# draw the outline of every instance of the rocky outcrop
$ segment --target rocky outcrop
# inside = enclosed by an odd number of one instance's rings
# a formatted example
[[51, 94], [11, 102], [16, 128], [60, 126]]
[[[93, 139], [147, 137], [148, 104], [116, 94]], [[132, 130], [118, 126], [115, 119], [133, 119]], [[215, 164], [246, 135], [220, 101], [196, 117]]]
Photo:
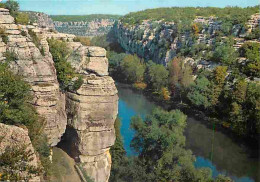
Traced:
[[[193, 20], [193, 25], [198, 25], [202, 27], [195, 33], [192, 31], [188, 31], [184, 32], [179, 30], [177, 24], [174, 22], [170, 22], [150, 20], [144, 20], [138, 24], [132, 25], [122, 23], [124, 22], [119, 21], [115, 24], [113, 29], [117, 38], [118, 43], [128, 52], [132, 54], [136, 54], [146, 60], [153, 60], [154, 62], [166, 65], [171, 60], [179, 53], [181, 48], [185, 48], [192, 47], [192, 45], [200, 44], [214, 47], [216, 42], [219, 31], [222, 31], [222, 22], [216, 17], [204, 17], [198, 16]], [[234, 48], [238, 49], [245, 40], [246, 32], [245, 28], [239, 24], [232, 26], [232, 35], [243, 40], [235, 41]], [[249, 28], [253, 29], [259, 25], [259, 14], [254, 14], [251, 18], [248, 23]], [[224, 36], [220, 38], [223, 41], [229, 37]]]
[[65, 110], [65, 95], [60, 92], [55, 69], [51, 54], [50, 54], [45, 35], [41, 33], [41, 43], [44, 48], [44, 53], [42, 53], [36, 45], [32, 41], [32, 39], [29, 34], [22, 34], [22, 30], [24, 33], [27, 29], [21, 26], [14, 24], [14, 20], [12, 16], [10, 16], [8, 10], [0, 9], [0, 25], [5, 31], [7, 38], [6, 42], [1, 41], [0, 46], [4, 44], [4, 48], [1, 49], [1, 60], [5, 59], [3, 56], [6, 51], [13, 54], [15, 56], [15, 60], [13, 60], [9, 63], [12, 71], [17, 74], [23, 76], [26, 81], [32, 86], [32, 93], [34, 97], [32, 103], [36, 108], [39, 114], [45, 118], [46, 122], [45, 133], [47, 134], [50, 146], [55, 146], [59, 142], [61, 137], [65, 131], [67, 122]]
[[74, 34], [78, 36], [88, 36], [90, 37], [103, 35], [109, 32], [113, 26], [115, 20], [111, 18], [103, 19], [104, 18], [100, 19], [94, 19], [90, 21], [86, 19], [85, 21], [78, 21], [74, 22], [72, 21], [66, 22], [58, 21], [54, 21], [55, 29], [60, 32], [63, 33], [67, 33]]
[[106, 51], [104, 49], [96, 47], [89, 47], [83, 46], [79, 43], [70, 42], [69, 45], [74, 51], [74, 53], [79, 56], [76, 58], [73, 54], [68, 60], [83, 77], [84, 82], [80, 89], [75, 92], [67, 92], [66, 107], [68, 118], [68, 125], [75, 130], [76, 135], [78, 140], [74, 140], [73, 144], [75, 145], [78, 152], [78, 156], [79, 160], [87, 174], [95, 181], [100, 182], [108, 181], [110, 173], [111, 163], [111, 158], [109, 152], [109, 148], [114, 144], [115, 138], [114, 124], [118, 111], [118, 100], [117, 91], [113, 79], [108, 76], [108, 67], [106, 55]]
[[[32, 104], [37, 110], [40, 116], [44, 117], [46, 122], [46, 126], [44, 130], [48, 137], [50, 146], [55, 146], [60, 142], [62, 135], [67, 145], [68, 153], [76, 151], [74, 158], [81, 165], [83, 170], [96, 182], [105, 182], [109, 179], [111, 164], [111, 157], [109, 153], [110, 147], [114, 144], [115, 140], [114, 122], [117, 116], [118, 110], [118, 101], [117, 90], [113, 79], [108, 74], [108, 61], [106, 57], [106, 50], [99, 47], [92, 47], [84, 46], [78, 42], [73, 42], [75, 35], [64, 34], [51, 31], [47, 28], [43, 28], [31, 25], [24, 26], [14, 24], [14, 19], [9, 14], [8, 10], [0, 9], [0, 26], [4, 33], [4, 40], [0, 37], [0, 61], [6, 61], [6, 53], [12, 54], [14, 59], [8, 61], [10, 68], [14, 73], [22, 76], [32, 87], [31, 91], [33, 96]], [[83, 79], [83, 85], [76, 91], [72, 90], [65, 93], [60, 91], [54, 64], [47, 40], [50, 38], [62, 40], [67, 42], [68, 47], [72, 50], [68, 60], [75, 69], [77, 73], [81, 75]], [[25, 139], [21, 137], [21, 143]], [[74, 146], [68, 146], [70, 142]]]
[[37, 12], [27, 11], [29, 12], [24, 12], [27, 13], [29, 16], [30, 22], [33, 23], [37, 23], [39, 27], [44, 28], [48, 28], [54, 30], [55, 28], [54, 24], [52, 20], [49, 16], [50, 15], [44, 14], [46, 13]]
[[[0, 123], [0, 154], [4, 153], [7, 147], [14, 148], [18, 147], [17, 148], [21, 147], [26, 146], [26, 150], [31, 152], [32, 154], [31, 159], [32, 159], [28, 164], [28, 165], [33, 166], [37, 168], [39, 167], [36, 155], [36, 152], [35, 152], [30, 139], [28, 135], [28, 131], [27, 129], [19, 128], [21, 127], [7, 125]], [[33, 178], [28, 181], [34, 182], [38, 182], [40, 181], [40, 177], [38, 176], [34, 176]], [[22, 173], [21, 175], [27, 175]]]

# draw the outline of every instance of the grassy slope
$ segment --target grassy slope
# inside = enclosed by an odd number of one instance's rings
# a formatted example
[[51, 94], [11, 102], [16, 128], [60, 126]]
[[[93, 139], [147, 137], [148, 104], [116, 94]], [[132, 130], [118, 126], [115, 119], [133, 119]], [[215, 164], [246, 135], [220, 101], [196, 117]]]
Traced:
[[65, 152], [62, 149], [54, 147], [53, 150], [53, 154], [52, 173], [51, 180], [49, 181], [57, 182], [55, 181], [62, 182], [66, 182], [70, 181], [77, 182], [81, 182], [81, 181], [74, 167], [75, 163], [73, 159]]

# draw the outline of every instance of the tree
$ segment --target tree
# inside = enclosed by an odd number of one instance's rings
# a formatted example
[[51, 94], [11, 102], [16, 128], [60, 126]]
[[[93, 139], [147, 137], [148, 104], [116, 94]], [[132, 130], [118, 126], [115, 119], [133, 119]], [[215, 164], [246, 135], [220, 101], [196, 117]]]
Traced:
[[19, 146], [21, 147], [15, 146], [17, 147], [7, 147], [4, 152], [0, 155], [0, 174], [1, 172], [0, 179], [2, 181], [28, 181], [34, 177], [35, 175], [39, 175], [40, 171], [40, 169], [30, 164], [31, 161], [32, 163], [33, 158], [33, 154], [31, 150], [27, 150], [27, 146]]
[[180, 67], [181, 58], [177, 57], [175, 57], [171, 62], [170, 61], [168, 65], [169, 73], [169, 82], [171, 89], [172, 93], [175, 93], [176, 89], [176, 85], [178, 84], [181, 77], [181, 65]]
[[29, 125], [37, 120], [37, 115], [35, 111], [31, 105], [29, 103], [30, 99], [31, 101], [30, 87], [26, 82], [22, 80], [22, 78], [18, 76], [13, 74], [8, 68], [7, 65], [1, 64], [0, 65], [0, 118], [0, 122], [2, 123], [14, 125], [17, 124]]
[[240, 56], [245, 57], [249, 60], [246, 62], [246, 66], [243, 67], [242, 70], [246, 75], [255, 77], [259, 77], [260, 75], [260, 52], [259, 54], [260, 49], [260, 45], [259, 43], [255, 43], [247, 42], [249, 43], [244, 43], [242, 47], [239, 49], [240, 55]]
[[149, 61], [147, 65], [147, 76], [146, 80], [149, 86], [155, 91], [159, 91], [164, 87], [167, 85], [168, 81], [168, 72], [164, 66], [160, 64], [157, 64], [151, 61]]
[[[61, 90], [68, 90], [70, 85], [74, 85], [72, 83], [72, 78], [76, 77], [77, 76], [74, 69], [68, 61], [67, 63], [67, 58], [68, 58], [71, 52], [66, 43], [66, 42], [61, 41], [59, 40], [49, 39], [48, 41], [50, 49], [51, 55], [52, 53], [54, 64], [55, 62], [55, 66], [57, 73], [57, 77], [60, 84]], [[81, 79], [79, 77], [77, 82], [74, 83], [78, 85], [72, 86], [73, 87], [78, 89], [82, 85], [79, 85], [79, 83], [82, 84], [83, 83]]]
[[210, 90], [211, 84], [211, 83], [206, 77], [202, 76], [203, 77], [198, 77], [195, 81], [195, 83], [191, 85], [190, 91], [188, 92], [187, 97], [193, 105], [206, 109], [211, 106], [210, 98], [211, 94], [211, 88]]
[[212, 59], [217, 62], [223, 63], [225, 65], [230, 65], [234, 63], [235, 63], [236, 59], [237, 59], [238, 55], [237, 51], [234, 49], [232, 45], [224, 44], [222, 45], [217, 46], [213, 54], [213, 58]]
[[185, 138], [183, 134], [184, 129], [186, 125], [186, 117], [183, 113], [178, 110], [168, 112], [160, 109], [155, 109], [144, 121], [139, 117], [133, 117], [131, 121], [131, 126], [135, 131], [135, 135], [130, 145], [139, 153], [138, 158], [140, 162], [141, 162], [146, 174], [146, 181], [197, 181], [204, 180], [198, 178], [203, 178], [208, 175], [199, 175], [200, 171], [195, 169], [193, 163], [195, 159], [191, 152], [191, 151], [185, 149]]
[[121, 68], [125, 78], [129, 83], [142, 82], [144, 77], [145, 66], [143, 62], [143, 60], [140, 60], [137, 55], [128, 55], [126, 56], [125, 56], [121, 65]]
[[18, 15], [19, 7], [18, 1], [17, 3], [15, 0], [14, 0], [8, 0], [7, 2], [6, 0], [5, 7], [6, 8], [10, 11], [10, 14], [14, 17], [16, 17]]
[[212, 80], [213, 81], [212, 86], [211, 104], [213, 107], [217, 105], [219, 101], [219, 97], [222, 91], [224, 86], [225, 80], [227, 73], [227, 67], [225, 66], [219, 66], [215, 68], [214, 72], [214, 76]]
[[18, 24], [27, 25], [29, 22], [29, 15], [26, 13], [18, 13], [15, 19], [16, 23]]

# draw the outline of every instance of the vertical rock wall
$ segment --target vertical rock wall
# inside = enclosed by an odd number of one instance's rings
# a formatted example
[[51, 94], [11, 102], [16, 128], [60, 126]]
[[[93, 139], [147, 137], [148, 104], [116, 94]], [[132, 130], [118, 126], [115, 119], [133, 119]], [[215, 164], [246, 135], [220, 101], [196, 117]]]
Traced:
[[[50, 55], [48, 47], [45, 43], [44, 56], [40, 51], [35, 45], [32, 41], [32, 38], [27, 34], [21, 33], [28, 31], [21, 26], [14, 24], [14, 18], [9, 15], [9, 11], [5, 9], [0, 9], [0, 27], [5, 30], [7, 38], [6, 42], [1, 41], [0, 46], [4, 44], [4, 49], [0, 47], [0, 60], [5, 60], [4, 53], [7, 51], [15, 54], [15, 61], [12, 61], [9, 63], [12, 71], [17, 74], [23, 76], [26, 81], [32, 86], [32, 91], [34, 98], [32, 103], [36, 108], [40, 115], [46, 119], [46, 124], [45, 133], [47, 134], [50, 146], [55, 146], [59, 142], [62, 135], [65, 131], [66, 126], [67, 122], [65, 110], [65, 95], [60, 92], [55, 69], [51, 54]], [[42, 41], [43, 43], [47, 41], [43, 34]]]
[[83, 77], [84, 82], [80, 89], [75, 92], [70, 92], [66, 93], [66, 109], [68, 117], [68, 125], [72, 127], [76, 131], [78, 139], [74, 143], [78, 152], [79, 161], [88, 175], [97, 182], [103, 182], [108, 181], [110, 173], [111, 163], [111, 157], [109, 153], [109, 149], [114, 143], [115, 139], [114, 122], [117, 116], [118, 110], [118, 100], [117, 91], [113, 79], [108, 76], [108, 63], [105, 49], [97, 47], [85, 47], [78, 43], [69, 43], [70, 46], [78, 57], [72, 55], [69, 59], [70, 62]]
[[[14, 53], [16, 58], [9, 63], [11, 70], [16, 74], [23, 76], [26, 81], [32, 86], [32, 93], [34, 97], [32, 103], [36, 108], [39, 114], [45, 118], [46, 122], [45, 132], [48, 136], [50, 145], [55, 146], [61, 140], [61, 136], [65, 135], [64, 137], [68, 143], [73, 143], [73, 147], [66, 147], [69, 152], [76, 151], [75, 161], [78, 161], [86, 173], [96, 182], [105, 182], [109, 180], [111, 165], [111, 157], [109, 151], [110, 147], [114, 144], [115, 140], [114, 122], [117, 116], [118, 110], [118, 101], [117, 90], [113, 79], [108, 74], [108, 62], [105, 49], [97, 47], [86, 47], [79, 43], [73, 42], [74, 35], [65, 34], [50, 32], [46, 29], [28, 25], [29, 26], [16, 25], [8, 10], [0, 8], [0, 27], [4, 29], [7, 39], [5, 40], [0, 39], [0, 61], [6, 61], [5, 52]], [[64, 93], [60, 92], [59, 86], [52, 56], [49, 51], [48, 38], [65, 40], [72, 52], [68, 60], [78, 73], [83, 77], [84, 83], [77, 91], [71, 91]], [[37, 46], [33, 43], [33, 37], [29, 34], [29, 30], [35, 33], [40, 42]]]
[[[31, 152], [32, 154], [32, 156], [30, 156], [32, 160], [29, 163], [30, 166], [39, 167], [37, 159], [36, 154], [32, 145], [30, 139], [28, 135], [28, 130], [15, 126], [11, 126], [0, 123], [0, 154], [4, 153], [6, 148], [9, 147], [22, 147], [22, 145], [26, 146], [26, 150]], [[34, 182], [38, 182], [40, 181], [40, 177], [38, 176], [33, 176], [31, 180], [29, 181]], [[26, 173], [22, 173], [19, 175], [26, 175]]]

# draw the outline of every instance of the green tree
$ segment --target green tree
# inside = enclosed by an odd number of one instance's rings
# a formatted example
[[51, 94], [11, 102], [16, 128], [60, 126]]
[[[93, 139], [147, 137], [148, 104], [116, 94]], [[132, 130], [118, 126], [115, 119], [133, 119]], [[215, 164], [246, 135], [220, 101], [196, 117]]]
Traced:
[[168, 112], [160, 109], [155, 109], [144, 121], [139, 117], [133, 117], [131, 121], [131, 126], [135, 131], [135, 135], [132, 141], [131, 146], [139, 153], [138, 158], [140, 162], [141, 162], [146, 174], [146, 178], [145, 181], [195, 181], [205, 180], [198, 178], [203, 178], [208, 175], [197, 175], [201, 172], [195, 169], [193, 163], [195, 158], [190, 151], [185, 149], [185, 138], [183, 134], [184, 129], [186, 125], [186, 117], [183, 113], [178, 110]]
[[19, 12], [16, 17], [15, 20], [17, 24], [27, 25], [29, 22], [29, 15], [26, 13], [21, 13]]
[[[64, 90], [68, 90], [70, 85], [72, 85], [72, 80], [76, 75], [74, 68], [73, 69], [71, 65], [68, 61], [67, 63], [67, 58], [68, 58], [71, 52], [66, 43], [66, 42], [61, 41], [59, 40], [49, 39], [48, 41], [50, 49], [51, 54], [52, 54], [55, 65], [55, 66], [57, 73], [57, 77], [60, 84], [61, 89]], [[82, 85], [82, 81], [80, 78], [76, 84], [77, 84], [80, 82]], [[75, 88], [79, 88], [81, 85], [80, 86], [76, 85]]]
[[140, 60], [137, 55], [129, 55], [125, 56], [122, 62], [121, 67], [122, 71], [127, 82], [131, 83], [142, 82], [144, 78], [145, 64], [144, 66], [143, 60]]
[[19, 5], [17, 1], [13, 0], [8, 0], [7, 2], [6, 0], [5, 7], [5, 8], [9, 9], [10, 13], [13, 17], [16, 17], [18, 14], [19, 9]]
[[237, 59], [238, 55], [237, 51], [231, 46], [233, 45], [224, 44], [222, 45], [217, 46], [213, 54], [213, 58], [212, 58], [214, 61], [222, 63], [226, 65], [230, 65], [234, 63]]
[[195, 83], [191, 85], [190, 91], [188, 92], [187, 97], [193, 105], [206, 109], [207, 108], [210, 106], [211, 106], [210, 98], [211, 96], [211, 82], [204, 76], [200, 77], [198, 77], [195, 81]]
[[250, 42], [243, 44], [239, 51], [240, 52], [240, 56], [245, 57], [249, 60], [246, 62], [246, 66], [243, 66], [242, 70], [246, 75], [255, 77], [259, 77], [260, 75], [260, 44], [258, 43], [253, 43]]
[[27, 83], [23, 81], [21, 77], [15, 75], [8, 69], [7, 65], [1, 64], [0, 65], [0, 118], [0, 122], [2, 123], [9, 124], [13, 125], [18, 124], [28, 125], [36, 121], [37, 116], [34, 110], [29, 102], [31, 99], [30, 91], [30, 87]]
[[155, 62], [149, 61], [147, 65], [147, 76], [146, 80], [149, 86], [155, 91], [159, 91], [168, 84], [168, 77], [169, 73], [163, 65], [154, 63]]
[[4, 152], [0, 155], [0, 180], [3, 181], [28, 181], [34, 177], [32, 176], [39, 175], [40, 171], [40, 168], [38, 168], [30, 164], [31, 161], [32, 163], [33, 158], [33, 154], [31, 150], [27, 150], [27, 146], [23, 146], [19, 147], [18, 146], [14, 147], [7, 147]]
[[227, 67], [225, 66], [219, 66], [215, 68], [214, 72], [214, 76], [212, 80], [213, 81], [212, 86], [211, 104], [213, 107], [217, 105], [219, 103], [219, 99], [220, 95], [223, 90], [225, 82], [225, 80], [227, 73]]

